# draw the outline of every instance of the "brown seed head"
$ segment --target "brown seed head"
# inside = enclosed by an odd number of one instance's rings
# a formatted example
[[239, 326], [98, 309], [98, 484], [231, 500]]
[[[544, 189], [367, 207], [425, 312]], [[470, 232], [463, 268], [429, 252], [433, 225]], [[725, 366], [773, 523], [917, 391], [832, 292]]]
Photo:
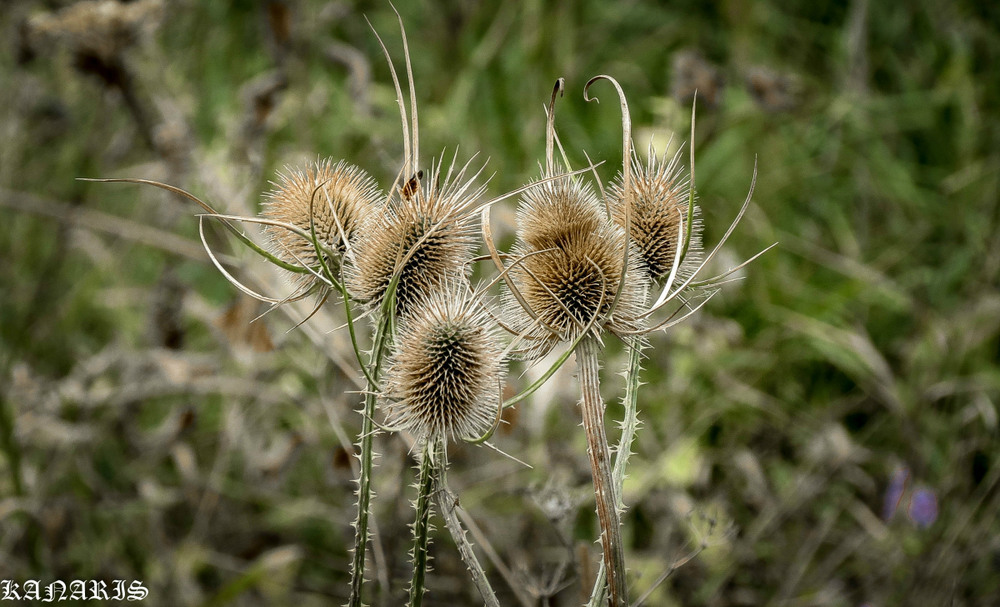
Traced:
[[558, 341], [574, 339], [596, 317], [599, 324], [613, 333], [638, 330], [642, 322], [637, 320], [647, 296], [648, 280], [634, 249], [630, 254], [626, 280], [616, 306], [615, 299], [621, 277], [625, 238], [623, 230], [609, 221], [601, 204], [591, 188], [572, 178], [566, 177], [531, 188], [523, 195], [518, 213], [519, 227], [514, 251], [515, 257], [527, 256], [510, 270], [511, 280], [522, 295], [530, 311], [518, 303], [512, 293], [506, 292], [504, 302], [513, 329], [524, 335], [527, 341], [526, 353], [529, 358], [545, 355]]
[[[333, 164], [331, 160], [325, 159], [314, 163], [304, 169], [289, 169], [284, 173], [279, 173], [275, 188], [264, 196], [262, 216], [293, 225], [309, 234], [311, 216], [318, 241], [331, 249], [337, 257], [324, 259], [334, 271], [340, 264], [340, 259], [346, 248], [344, 237], [351, 243], [363, 222], [381, 206], [384, 196], [373, 179], [362, 170], [344, 161]], [[315, 269], [319, 263], [317, 252], [311, 241], [284, 228], [268, 226], [267, 231], [270, 237], [270, 249], [274, 255], [291, 264], [304, 264]], [[304, 282], [315, 280], [311, 274], [296, 274]]]
[[[701, 225], [699, 208], [695, 204], [692, 226], [687, 225], [689, 197], [688, 180], [682, 175], [677, 156], [668, 162], [666, 156], [659, 160], [652, 150], [646, 166], [642, 166], [638, 158], [633, 155], [631, 184], [632, 202], [630, 221], [631, 237], [637, 246], [650, 277], [655, 281], [668, 277], [676, 260], [678, 243], [683, 247], [683, 240], [679, 243], [682, 224], [684, 239], [690, 238], [687, 252], [680, 261], [677, 278], [687, 278], [698, 264], [701, 251]], [[625, 220], [624, 189], [622, 176], [620, 174], [607, 190], [607, 198], [613, 221], [624, 229]]]
[[422, 440], [473, 438], [484, 433], [496, 418], [499, 384], [503, 370], [498, 332], [478, 299], [464, 295], [465, 286], [450, 280], [448, 285], [434, 293], [423, 305], [401, 319], [393, 350], [388, 363], [383, 393], [389, 426], [410, 432]]
[[400, 316], [419, 305], [448, 282], [466, 276], [466, 264], [475, 251], [474, 216], [468, 208], [482, 192], [482, 187], [470, 192], [470, 182], [462, 183], [462, 172], [452, 181], [437, 185], [440, 173], [433, 169], [429, 178], [404, 186], [405, 192], [397, 192], [383, 209], [373, 215], [360, 232], [355, 247], [355, 257], [348, 269], [348, 287], [354, 296], [373, 307], [382, 303], [394, 275], [398, 275], [395, 293], [395, 313]]

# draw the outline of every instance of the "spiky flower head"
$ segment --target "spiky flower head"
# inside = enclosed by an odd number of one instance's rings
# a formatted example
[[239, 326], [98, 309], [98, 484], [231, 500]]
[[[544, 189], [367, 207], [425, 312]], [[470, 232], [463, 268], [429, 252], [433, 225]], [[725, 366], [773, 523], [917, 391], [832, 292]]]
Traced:
[[490, 428], [496, 416], [503, 365], [498, 331], [479, 299], [465, 294], [465, 288], [456, 281], [450, 281], [447, 285], [430, 296], [423, 305], [402, 318], [388, 363], [383, 394], [389, 427], [411, 433], [421, 440], [469, 439], [481, 435]]
[[[317, 241], [328, 248], [333, 255], [325, 255], [324, 260], [332, 270], [338, 268], [347, 245], [353, 240], [363, 222], [381, 206], [384, 196], [373, 179], [359, 168], [342, 160], [335, 163], [328, 158], [314, 162], [304, 169], [289, 169], [279, 174], [273, 190], [264, 195], [262, 214], [265, 218], [293, 225], [309, 235], [314, 225]], [[306, 266], [316, 269], [320, 261], [317, 251], [310, 239], [281, 227], [269, 226], [270, 248], [273, 254], [287, 263]], [[310, 283], [316, 278], [310, 274], [295, 274], [305, 283]]]
[[441, 184], [440, 165], [424, 180], [422, 171], [411, 179], [392, 196], [384, 207], [370, 217], [362, 229], [354, 246], [355, 254], [347, 276], [348, 287], [353, 296], [373, 307], [381, 305], [395, 276], [395, 314], [400, 316], [423, 304], [424, 300], [443, 288], [447, 282], [465, 278], [467, 263], [476, 248], [473, 206], [484, 189], [471, 186], [474, 179], [464, 180], [464, 167], [453, 177], [450, 169]]
[[[677, 153], [668, 161], [666, 155], [661, 158], [651, 149], [645, 166], [634, 154], [632, 160], [632, 174], [629, 188], [631, 192], [631, 208], [629, 220], [631, 237], [638, 247], [651, 279], [660, 280], [669, 276], [675, 263], [679, 261], [676, 277], [684, 279], [691, 275], [701, 256], [701, 230], [700, 209], [696, 204], [693, 210], [689, 209], [690, 192], [688, 179], [682, 174]], [[624, 229], [625, 223], [625, 192], [622, 174], [607, 189], [607, 200], [613, 221]], [[691, 222], [688, 226], [689, 210], [691, 211]], [[679, 246], [681, 258], [677, 258]]]
[[641, 330], [639, 318], [648, 293], [648, 279], [633, 245], [622, 278], [626, 241], [624, 230], [610, 221], [592, 188], [569, 176], [540, 184], [523, 193], [519, 207], [517, 238], [513, 252], [517, 261], [510, 271], [511, 282], [524, 300], [519, 302], [513, 290], [505, 293], [504, 302], [512, 328], [526, 339], [525, 353], [530, 358], [543, 355], [560, 341], [574, 339], [590, 326], [602, 327], [617, 334]]

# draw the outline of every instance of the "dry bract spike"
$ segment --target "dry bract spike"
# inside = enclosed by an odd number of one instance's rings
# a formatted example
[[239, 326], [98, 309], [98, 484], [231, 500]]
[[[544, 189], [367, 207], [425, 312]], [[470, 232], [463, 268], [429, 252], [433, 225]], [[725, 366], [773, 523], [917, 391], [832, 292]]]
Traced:
[[[335, 253], [338, 258], [323, 260], [334, 270], [340, 266], [341, 257], [363, 223], [382, 203], [384, 196], [373, 179], [362, 170], [344, 161], [334, 163], [328, 159], [315, 162], [305, 169], [290, 169], [280, 174], [274, 189], [265, 195], [262, 213], [266, 218], [293, 225], [308, 233], [314, 225], [317, 240]], [[270, 247], [274, 255], [291, 264], [303, 264], [316, 269], [320, 262], [316, 249], [311, 241], [288, 230], [277, 227], [268, 227], [267, 232], [270, 238]], [[301, 283], [317, 280], [313, 274], [295, 274]]]
[[392, 427], [410, 432], [421, 440], [467, 439], [480, 435], [492, 425], [497, 412], [498, 384], [502, 376], [501, 348], [497, 331], [478, 298], [465, 296], [465, 288], [452, 280], [428, 300], [425, 305], [402, 319], [388, 366], [383, 396], [387, 409], [387, 422]]

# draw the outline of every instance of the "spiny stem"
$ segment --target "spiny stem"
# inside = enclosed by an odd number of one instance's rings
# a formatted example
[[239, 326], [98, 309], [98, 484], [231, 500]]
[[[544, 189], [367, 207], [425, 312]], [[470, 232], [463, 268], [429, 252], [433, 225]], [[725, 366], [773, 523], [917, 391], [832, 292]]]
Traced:
[[374, 421], [377, 387], [374, 382], [378, 379], [387, 342], [387, 332], [388, 317], [384, 316], [379, 322], [375, 334], [368, 385], [366, 392], [361, 434], [361, 462], [358, 484], [358, 510], [356, 522], [356, 533], [352, 566], [351, 591], [349, 602], [350, 607], [360, 607], [362, 603], [362, 589], [364, 581], [365, 558], [369, 534], [369, 525], [368, 521], [371, 498], [371, 476], [373, 464]]
[[491, 586], [483, 568], [476, 556], [471, 543], [466, 536], [465, 530], [462, 526], [457, 514], [459, 506], [457, 496], [448, 488], [445, 467], [441, 466], [439, 470], [437, 482], [438, 488], [436, 493], [439, 509], [446, 526], [454, 541], [461, 557], [468, 569], [473, 582], [477, 588], [484, 602], [485, 607], [499, 607], [499, 603], [495, 593]]
[[[613, 472], [613, 483], [616, 499], [616, 506], [619, 512], [624, 510], [623, 492], [626, 468], [631, 451], [631, 446], [638, 428], [637, 401], [640, 379], [643, 340], [638, 337], [633, 337], [625, 343], [629, 351], [629, 358], [626, 373], [626, 386], [623, 398], [624, 412], [622, 431], [616, 451]], [[599, 569], [588, 607], [600, 607], [607, 603], [607, 590], [606, 586], [607, 572], [603, 561]]]
[[435, 464], [442, 456], [439, 441], [430, 441], [424, 446], [419, 469], [418, 494], [416, 504], [416, 515], [413, 528], [414, 541], [412, 553], [412, 560], [413, 570], [409, 593], [409, 607], [418, 607], [422, 604], [422, 600], [425, 589], [425, 580], [428, 556], [429, 530], [429, 522], [431, 510], [431, 493], [433, 492]]
[[599, 359], [600, 345], [594, 337], [588, 337], [581, 342], [577, 354], [582, 394], [581, 404], [584, 427], [587, 439], [598, 517], [601, 528], [601, 540], [604, 564], [607, 570], [612, 607], [622, 607], [628, 604], [623, 543], [615, 489], [612, 476], [609, 449], [604, 427], [604, 404], [601, 400], [599, 378]]

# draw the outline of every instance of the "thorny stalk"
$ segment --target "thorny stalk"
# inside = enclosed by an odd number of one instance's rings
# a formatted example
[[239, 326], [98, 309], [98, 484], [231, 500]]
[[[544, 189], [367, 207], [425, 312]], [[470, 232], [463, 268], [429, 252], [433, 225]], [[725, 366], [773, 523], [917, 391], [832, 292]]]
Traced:
[[[621, 434], [615, 453], [615, 459], [612, 473], [617, 507], [619, 514], [625, 510], [623, 493], [626, 467], [631, 453], [631, 446], [639, 425], [637, 408], [638, 390], [641, 384], [640, 380], [643, 340], [637, 337], [632, 337], [625, 343], [630, 355], [624, 375], [626, 380], [625, 393], [622, 399], [624, 414], [621, 426]], [[607, 571], [602, 560], [595, 582], [588, 607], [600, 607], [607, 603], [607, 590], [606, 585]]]
[[463, 561], [468, 569], [470, 575], [484, 602], [485, 607], [499, 607], [499, 602], [482, 566], [476, 556], [471, 543], [466, 536], [466, 531], [462, 526], [457, 511], [459, 507], [458, 497], [448, 487], [446, 475], [446, 468], [442, 466], [438, 475], [438, 487], [436, 493], [439, 511]]
[[364, 577], [366, 551], [369, 535], [369, 524], [368, 520], [372, 495], [371, 478], [374, 455], [374, 419], [378, 385], [374, 383], [379, 376], [388, 339], [389, 315], [383, 315], [380, 319], [375, 331], [368, 385], [365, 396], [364, 408], [362, 412], [362, 429], [360, 435], [360, 471], [358, 481], [357, 517], [354, 525], [356, 534], [353, 554], [350, 601], [350, 607], [360, 607], [362, 603], [362, 589]]
[[590, 336], [583, 340], [577, 349], [577, 358], [581, 387], [581, 407], [595, 494], [597, 513], [601, 529], [601, 540], [604, 564], [606, 569], [612, 607], [624, 606], [628, 603], [623, 542], [618, 507], [619, 500], [612, 477], [610, 452], [604, 428], [604, 417], [605, 407], [600, 395], [599, 372], [600, 345], [596, 337]]
[[443, 456], [440, 440], [428, 440], [424, 445], [419, 466], [420, 473], [417, 487], [418, 493], [415, 505], [416, 514], [413, 529], [414, 542], [411, 554], [413, 570], [409, 592], [409, 607], [418, 607], [422, 604], [422, 600], [425, 590], [425, 579], [428, 562], [428, 552], [432, 493], [434, 488], [435, 469]]

